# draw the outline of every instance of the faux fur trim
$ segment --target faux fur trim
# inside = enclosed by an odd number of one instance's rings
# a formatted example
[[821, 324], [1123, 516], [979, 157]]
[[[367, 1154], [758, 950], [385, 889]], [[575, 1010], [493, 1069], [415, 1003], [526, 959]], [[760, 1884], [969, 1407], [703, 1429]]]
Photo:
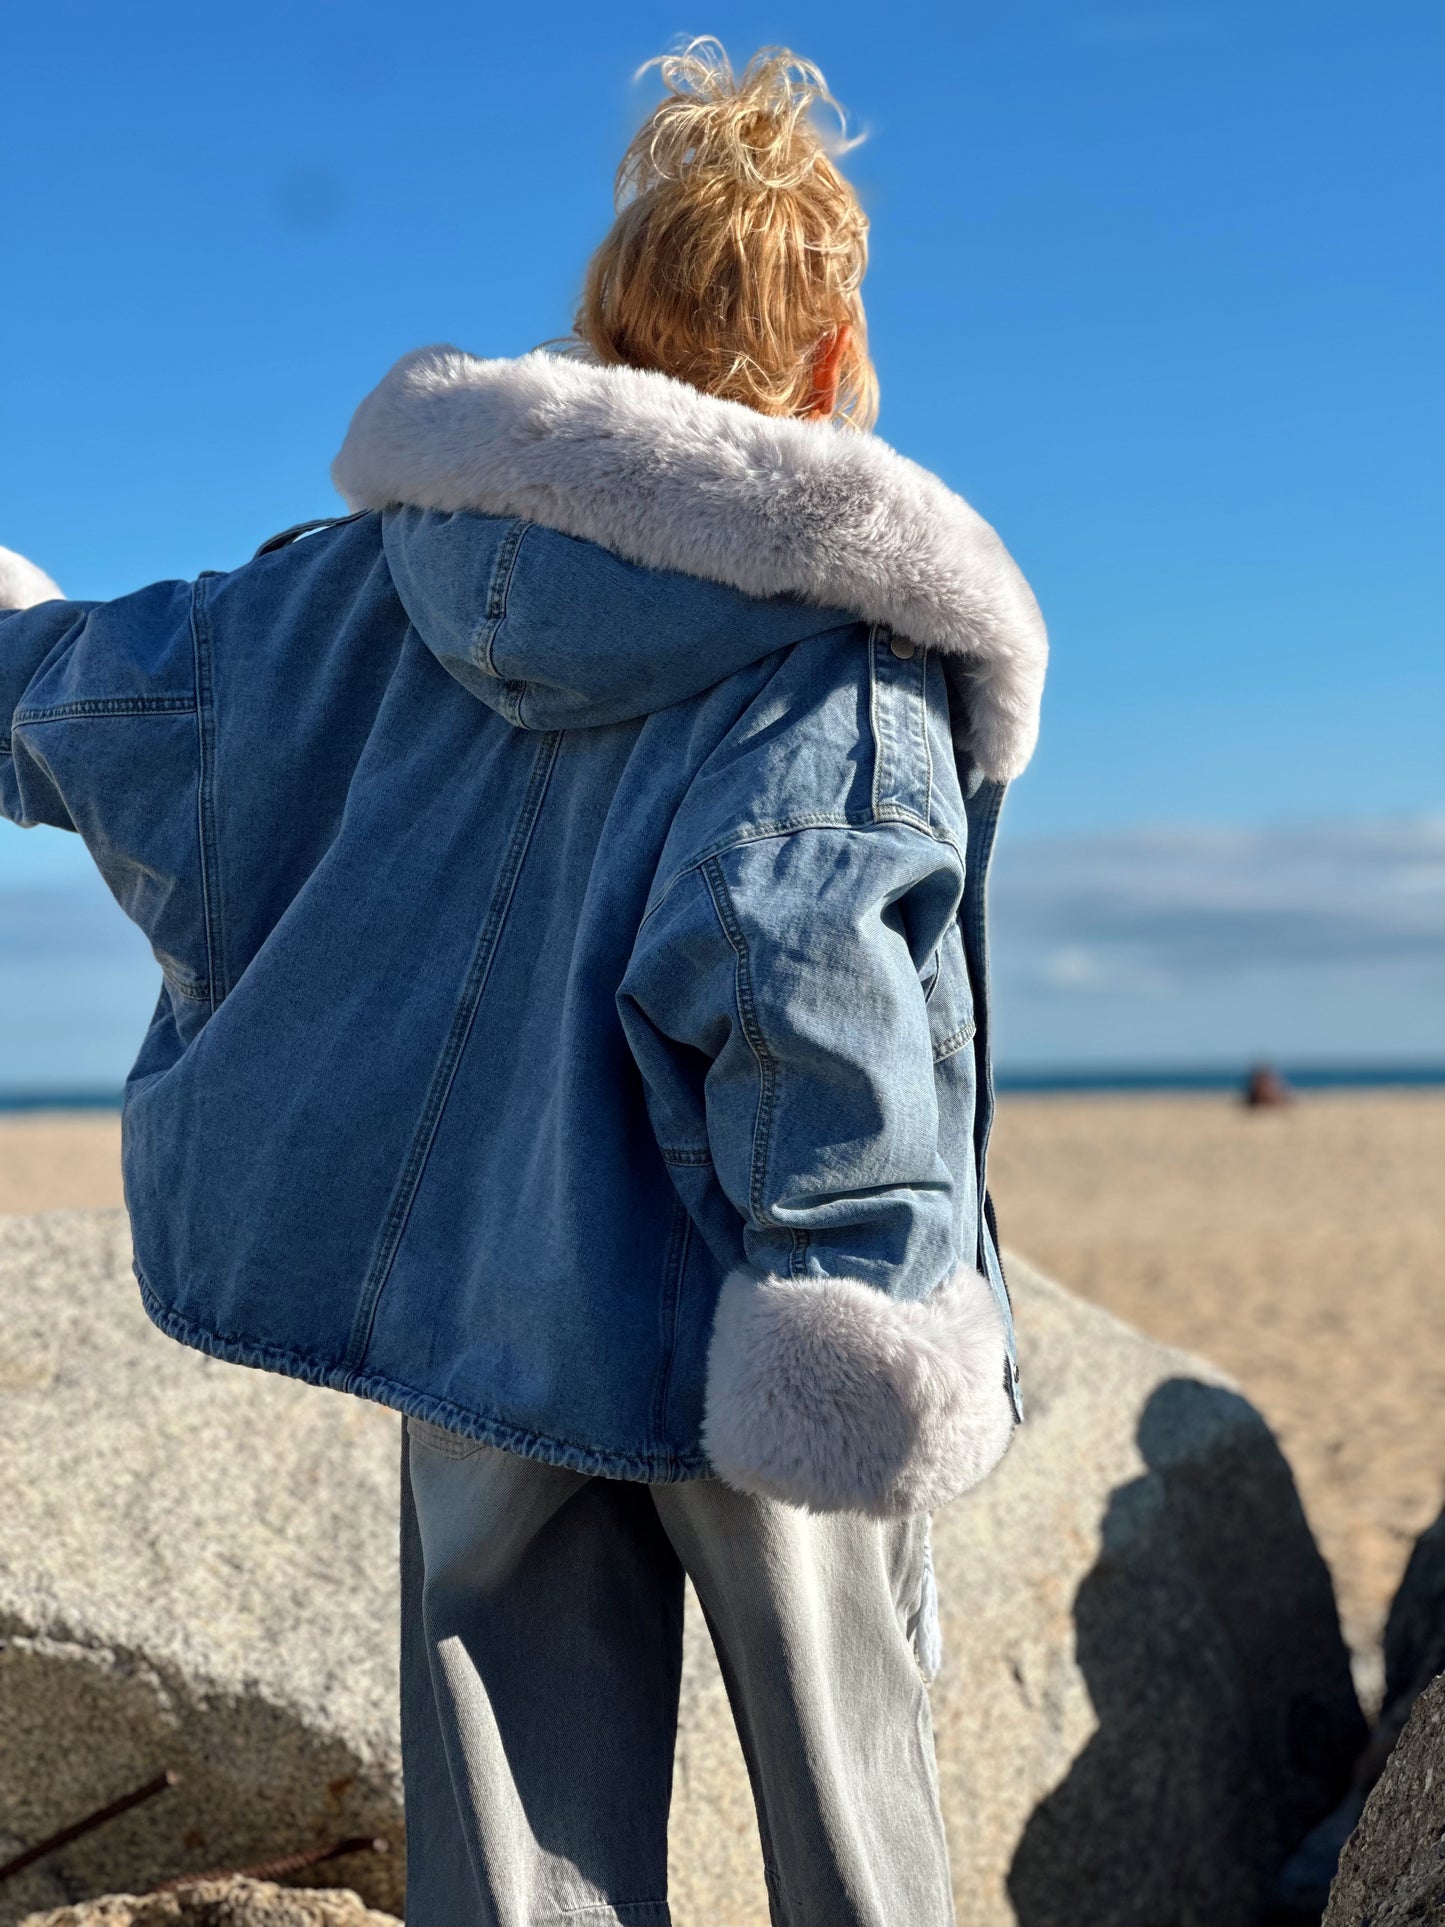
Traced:
[[404, 503], [439, 510], [515, 515], [599, 544], [645, 566], [704, 577], [761, 597], [789, 594], [815, 606], [839, 608], [941, 652], [964, 689], [967, 718], [961, 742], [991, 780], [1006, 781], [1024, 768], [1035, 744], [1047, 649], [1043, 620], [1027, 583], [992, 528], [933, 475], [873, 436], [819, 422], [772, 418], [654, 371], [604, 365], [537, 351], [514, 360], [481, 360], [441, 345], [405, 356], [361, 404], [331, 470], [334, 484], [353, 510]]
[[0, 611], [23, 609], [46, 601], [63, 599], [61, 590], [46, 573], [21, 554], [0, 546]]
[[728, 1277], [721, 1292], [709, 1349], [702, 1445], [715, 1471], [728, 1485], [822, 1512], [853, 1511], [884, 1517], [930, 1512], [982, 1480], [1002, 1458], [1016, 1421], [1005, 1381], [1006, 1355], [1002, 1318], [989, 1281], [963, 1266], [923, 1301], [898, 1301], [871, 1285], [848, 1279], [774, 1277], [740, 1268]]

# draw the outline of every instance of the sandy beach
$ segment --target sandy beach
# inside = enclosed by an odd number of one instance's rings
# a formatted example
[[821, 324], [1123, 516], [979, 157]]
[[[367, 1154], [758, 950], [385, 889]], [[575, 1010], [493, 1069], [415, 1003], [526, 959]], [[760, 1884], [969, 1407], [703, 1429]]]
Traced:
[[1230, 1373], [1269, 1420], [1293, 1466], [1307, 1514], [1334, 1575], [1346, 1637], [1358, 1654], [1373, 1648], [1412, 1543], [1445, 1499], [1445, 1091], [1320, 1092], [1279, 1111], [1249, 1111], [1223, 1096], [1013, 1097], [1001, 1106], [991, 1173], [1004, 1239], [1072, 1288], [1153, 1335], [1199, 1353]]
[[[1445, 1091], [1319, 1093], [1281, 1111], [1247, 1112], [1224, 1096], [1014, 1096], [1003, 1099], [995, 1141], [993, 1181], [1004, 1239], [1070, 1287], [1159, 1338], [1200, 1353], [1230, 1373], [1269, 1419], [1293, 1464], [1307, 1512], [1334, 1573], [1347, 1637], [1361, 1654], [1372, 1649], [1413, 1539], [1445, 1502]], [[0, 1212], [120, 1204], [118, 1120], [106, 1114], [0, 1116]]]

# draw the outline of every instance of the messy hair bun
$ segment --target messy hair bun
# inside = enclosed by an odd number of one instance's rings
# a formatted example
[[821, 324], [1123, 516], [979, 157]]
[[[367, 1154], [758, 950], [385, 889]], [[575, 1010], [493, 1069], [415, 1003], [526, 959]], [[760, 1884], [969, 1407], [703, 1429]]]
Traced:
[[[821, 341], [845, 325], [851, 330], [841, 355], [836, 416], [866, 428], [876, 419], [877, 395], [860, 292], [867, 256], [867, 219], [832, 156], [845, 150], [842, 114], [817, 68], [784, 49], [763, 49], [736, 77], [718, 41], [703, 37], [656, 61], [667, 92], [631, 142], [617, 171], [615, 224], [591, 261], [574, 327], [577, 338], [604, 362], [663, 370], [709, 393], [740, 401], [772, 416], [812, 413], [814, 355]], [[829, 143], [811, 117], [818, 105], [837, 113], [840, 133]]]

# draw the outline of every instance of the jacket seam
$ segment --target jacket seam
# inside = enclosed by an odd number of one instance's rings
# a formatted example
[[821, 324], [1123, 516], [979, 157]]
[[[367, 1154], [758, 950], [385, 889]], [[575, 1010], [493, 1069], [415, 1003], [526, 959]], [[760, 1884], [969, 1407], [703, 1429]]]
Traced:
[[880, 814], [805, 814], [754, 826], [711, 846], [676, 871], [646, 911], [639, 925], [639, 933], [672, 893], [689, 875], [706, 868], [709, 863], [756, 842], [783, 838], [805, 829], [854, 829], [866, 831], [900, 826], [917, 830], [932, 841], [953, 850], [962, 865], [967, 859], [955, 836], [898, 807], [886, 806]]
[[774, 1223], [766, 1207], [766, 1169], [776, 1097], [777, 1062], [769, 1050], [757, 1014], [748, 946], [718, 858], [714, 855], [704, 867], [703, 874], [725, 939], [735, 953], [735, 993], [740, 1025], [759, 1068], [759, 1090], [755, 1112], [749, 1186], [749, 1210], [756, 1224], [770, 1226]]
[[149, 715], [183, 715], [193, 713], [197, 705], [195, 695], [190, 696], [105, 698], [82, 700], [46, 706], [16, 709], [12, 725], [18, 728], [56, 721]]
[[881, 633], [881, 625], [874, 624], [870, 629], [868, 643], [869, 695], [869, 719], [873, 751], [873, 766], [870, 787], [871, 812], [876, 821], [879, 814], [880, 781], [887, 761], [887, 730], [880, 718], [878, 661]]
[[683, 1286], [692, 1230], [691, 1215], [680, 1195], [674, 1194], [674, 1214], [664, 1262], [663, 1298], [661, 1323], [663, 1348], [654, 1394], [651, 1446], [671, 1458], [667, 1440], [666, 1412], [677, 1355]]
[[508, 720], [522, 727], [521, 705], [528, 683], [506, 677], [497, 667], [494, 656], [495, 642], [506, 619], [509, 594], [518, 555], [523, 540], [534, 524], [523, 518], [514, 518], [502, 539], [489, 581], [485, 614], [472, 641], [471, 655], [473, 664], [498, 681], [505, 700]]
[[369, 1346], [377, 1308], [397, 1256], [455, 1078], [474, 1023], [546, 793], [561, 741], [561, 732], [551, 732], [540, 739], [529, 781], [507, 849], [432, 1078], [402, 1171], [397, 1179], [356, 1311], [344, 1364], [350, 1369], [360, 1368]]
[[197, 798], [197, 829], [202, 909], [206, 943], [208, 1002], [213, 1015], [227, 991], [218, 837], [215, 815], [214, 780], [216, 726], [209, 628], [205, 609], [203, 580], [198, 579], [193, 588], [191, 614], [198, 749]]
[[[928, 740], [926, 681], [929, 651], [923, 646], [915, 661], [899, 662], [893, 672], [882, 666], [885, 628], [874, 624], [869, 635], [869, 715], [874, 747], [873, 770], [870, 792], [873, 814], [879, 819], [912, 821], [932, 830], [932, 761]], [[894, 795], [884, 796], [884, 790], [902, 787], [901, 774], [913, 759], [905, 753], [907, 746], [895, 727], [895, 708], [905, 711], [905, 720], [917, 719], [922, 735], [923, 807], [921, 814]]]

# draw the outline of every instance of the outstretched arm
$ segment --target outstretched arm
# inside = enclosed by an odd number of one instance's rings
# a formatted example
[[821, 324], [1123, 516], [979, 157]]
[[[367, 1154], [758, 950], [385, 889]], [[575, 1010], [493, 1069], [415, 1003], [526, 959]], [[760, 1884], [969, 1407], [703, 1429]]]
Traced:
[[209, 979], [197, 822], [199, 767], [198, 708], [189, 583], [161, 583], [111, 603], [69, 603], [45, 574], [9, 550], [0, 550], [0, 814], [25, 827], [43, 824], [80, 833], [122, 909], [145, 931], [172, 987], [193, 1000], [206, 997]]

